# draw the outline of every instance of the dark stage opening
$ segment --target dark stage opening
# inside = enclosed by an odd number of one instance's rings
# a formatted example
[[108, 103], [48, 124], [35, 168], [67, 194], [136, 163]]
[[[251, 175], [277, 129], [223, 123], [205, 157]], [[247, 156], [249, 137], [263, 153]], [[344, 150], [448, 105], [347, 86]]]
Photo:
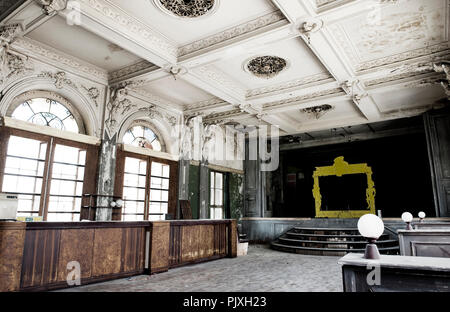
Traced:
[[[400, 217], [403, 212], [408, 211], [417, 216], [418, 212], [423, 211], [430, 217], [436, 217], [433, 196], [431, 174], [425, 133], [419, 130], [414, 133], [355, 142], [299, 149], [281, 152], [281, 167], [270, 175], [270, 188], [267, 193], [269, 205], [273, 210], [272, 217], [315, 217], [315, 203], [312, 190], [314, 185], [313, 174], [315, 167], [332, 166], [335, 158], [342, 156], [350, 164], [366, 163], [373, 171], [372, 178], [375, 184], [375, 209], [381, 211], [383, 217]], [[366, 198], [367, 179], [365, 174], [341, 176], [319, 177], [322, 199], [322, 210], [361, 210], [368, 209]]]

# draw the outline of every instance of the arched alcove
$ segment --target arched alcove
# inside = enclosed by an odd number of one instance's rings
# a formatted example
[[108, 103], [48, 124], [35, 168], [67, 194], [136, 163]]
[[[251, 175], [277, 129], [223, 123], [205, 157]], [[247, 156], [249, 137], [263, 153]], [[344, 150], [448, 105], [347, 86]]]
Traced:
[[129, 115], [122, 124], [119, 131], [118, 138], [118, 142], [123, 143], [123, 139], [127, 131], [134, 126], [144, 126], [148, 128], [155, 133], [161, 143], [162, 148], [161, 151], [170, 154], [175, 154], [178, 152], [172, 137], [171, 128], [162, 118], [154, 117], [150, 117], [147, 112], [139, 111]]
[[98, 137], [102, 128], [92, 103], [85, 95], [76, 88], [69, 86], [59, 89], [55, 85], [51, 80], [41, 77], [28, 77], [8, 87], [5, 92], [0, 102], [0, 115], [5, 116], [11, 116], [14, 111], [18, 106], [27, 101], [36, 98], [47, 98], [62, 104], [70, 111], [78, 121], [82, 121], [82, 133], [84, 134]]

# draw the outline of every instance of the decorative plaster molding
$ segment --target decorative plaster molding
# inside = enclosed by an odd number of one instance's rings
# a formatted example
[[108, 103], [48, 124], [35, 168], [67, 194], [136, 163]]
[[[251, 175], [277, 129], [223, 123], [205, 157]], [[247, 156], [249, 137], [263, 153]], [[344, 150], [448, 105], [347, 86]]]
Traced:
[[302, 23], [299, 30], [304, 36], [306, 36], [308, 43], [310, 43], [311, 35], [321, 30], [324, 24], [322, 20], [315, 18], [314, 19], [310, 19]]
[[3, 86], [9, 81], [19, 78], [34, 70], [34, 65], [27, 57], [13, 53], [9, 52], [5, 49], [0, 52], [0, 91], [2, 91]]
[[419, 77], [425, 74], [433, 73], [433, 71], [429, 70], [422, 70], [424, 71], [414, 72], [409, 72], [403, 73], [396, 75], [387, 76], [375, 79], [369, 80], [364, 82], [365, 87], [373, 87], [392, 82], [400, 81], [404, 79]]
[[8, 48], [8, 45], [17, 37], [23, 32], [22, 27], [20, 24], [16, 23], [16, 24], [5, 25], [0, 27], [0, 50]]
[[228, 41], [239, 36], [245, 35], [264, 27], [272, 25], [281, 21], [286, 20], [284, 16], [280, 11], [276, 11], [257, 18], [251, 21], [232, 28], [230, 28], [220, 33], [214, 35], [194, 42], [189, 44], [185, 45], [178, 49], [178, 56], [184, 56], [191, 53], [207, 48], [209, 48], [214, 45]]
[[343, 90], [342, 88], [333, 88], [335, 89], [330, 89], [316, 92], [296, 97], [278, 101], [267, 103], [263, 105], [263, 110], [270, 109], [281, 107], [287, 105], [305, 101], [307, 100], [316, 99], [321, 97], [335, 95], [333, 96], [344, 95], [346, 94]]
[[436, 45], [430, 47], [413, 50], [402, 53], [388, 57], [366, 62], [360, 64], [355, 66], [356, 71], [360, 72], [374, 68], [385, 66], [404, 61], [412, 60], [418, 58], [426, 56], [431, 60], [436, 57], [434, 54], [445, 52], [447, 53], [450, 52], [450, 43], [447, 42]]
[[68, 78], [65, 72], [59, 72], [55, 73], [49, 72], [42, 72], [42, 73], [38, 75], [38, 77], [43, 78], [47, 78], [52, 79], [54, 80], [54, 84], [57, 89], [61, 89], [67, 86], [71, 87], [75, 89], [78, 89], [77, 85], [71, 80]]
[[218, 113], [213, 113], [206, 116], [203, 119], [204, 122], [210, 122], [214, 120], [223, 119], [228, 119], [234, 117], [243, 115], [243, 113], [241, 109], [236, 109], [232, 110]]
[[270, 93], [282, 91], [288, 89], [301, 87], [307, 85], [314, 83], [320, 82], [324, 82], [329, 79], [334, 77], [328, 73], [322, 73], [320, 74], [311, 76], [275, 85], [260, 88], [247, 91], [246, 96], [247, 98], [261, 95], [265, 95]]
[[312, 116], [316, 119], [318, 120], [319, 119], [325, 114], [334, 109], [334, 107], [328, 104], [324, 104], [324, 105], [310, 107], [302, 109], [301, 110], [302, 113], [308, 114], [308, 116]]
[[354, 48], [348, 38], [342, 26], [335, 24], [331, 24], [329, 28], [335, 40], [344, 53], [356, 72], [361, 72], [377, 68], [391, 65], [399, 62], [408, 61], [423, 57], [429, 57], [430, 61], [437, 56], [434, 54], [450, 51], [450, 42], [441, 42], [441, 43], [426, 47], [407, 51], [393, 55], [372, 60], [357, 63], [359, 58], [355, 55]]
[[223, 105], [229, 105], [229, 103], [221, 99], [216, 97], [216, 98], [210, 100], [198, 102], [193, 104], [187, 105], [185, 110], [188, 111], [196, 109], [202, 109], [207, 108], [212, 106]]
[[96, 107], [98, 107], [98, 98], [100, 97], [101, 93], [98, 88], [94, 87], [88, 88], [84, 86], [82, 86], [82, 89], [86, 91], [86, 93], [91, 100], [95, 103]]
[[71, 69], [77, 73], [88, 75], [88, 78], [100, 83], [107, 84], [108, 78], [107, 71], [69, 55], [63, 53], [55, 49], [28, 38], [17, 38], [11, 46], [11, 48], [42, 61], [48, 60], [58, 67], [63, 68], [67, 71]]
[[440, 82], [442, 86], [443, 87], [448, 99], [450, 100], [450, 61], [442, 61], [444, 62], [434, 63], [433, 65], [434, 69], [436, 72], [445, 74], [445, 79], [441, 79]]
[[38, 4], [42, 6], [43, 10], [46, 15], [52, 16], [56, 15], [59, 11], [66, 9], [67, 5], [67, 0], [36, 0], [34, 1]]
[[219, 70], [215, 70], [209, 66], [203, 66], [190, 71], [191, 73], [195, 73], [199, 74], [204, 81], [213, 82], [220, 85], [221, 89], [226, 89], [231, 92], [235, 94], [237, 93], [241, 98], [245, 98], [245, 91], [240, 85], [235, 82], [229, 77]]
[[122, 79], [126, 78], [130, 78], [130, 76], [139, 74], [144, 71], [148, 72], [159, 68], [155, 65], [147, 61], [143, 60], [141, 60], [141, 61], [114, 71], [110, 72], [108, 76], [109, 76], [109, 81], [113, 82]]
[[108, 131], [111, 138], [118, 130], [119, 126], [119, 122], [122, 117], [133, 108], [135, 108], [137, 105], [127, 98], [128, 94], [128, 91], [126, 87], [111, 87], [110, 92], [111, 96], [106, 108], [107, 110], [107, 117], [105, 121], [106, 130]]
[[[146, 25], [123, 10], [118, 6], [106, 0], [77, 0], [92, 9], [98, 14], [109, 20], [114, 22], [117, 26], [124, 30], [126, 33], [135, 35], [147, 46], [151, 49], [158, 52], [162, 56], [169, 56], [172, 62], [176, 62], [178, 54], [178, 50], [176, 46], [160, 34], [156, 32]], [[86, 14], [85, 10], [82, 12]]]

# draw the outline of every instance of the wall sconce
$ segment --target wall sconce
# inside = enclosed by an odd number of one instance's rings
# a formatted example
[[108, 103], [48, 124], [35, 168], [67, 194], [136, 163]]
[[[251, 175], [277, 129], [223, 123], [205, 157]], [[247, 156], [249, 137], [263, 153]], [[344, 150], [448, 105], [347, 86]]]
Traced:
[[384, 224], [381, 218], [373, 214], [364, 214], [358, 221], [357, 227], [360, 233], [363, 237], [367, 238], [369, 242], [366, 246], [364, 258], [367, 259], [380, 259], [379, 251], [375, 243], [378, 238], [383, 234], [384, 230]]
[[121, 208], [123, 204], [123, 202], [120, 198], [119, 200], [114, 201], [113, 200], [110, 204], [111, 207], [113, 208], [118, 207], [116, 208]]
[[404, 212], [401, 217], [402, 219], [406, 224], [406, 230], [413, 230], [411, 223], [413, 219], [413, 215], [412, 214], [408, 212]]
[[419, 211], [418, 217], [420, 218], [420, 222], [421, 224], [424, 220], [426, 216], [426, 214], [422, 211], [420, 213]]

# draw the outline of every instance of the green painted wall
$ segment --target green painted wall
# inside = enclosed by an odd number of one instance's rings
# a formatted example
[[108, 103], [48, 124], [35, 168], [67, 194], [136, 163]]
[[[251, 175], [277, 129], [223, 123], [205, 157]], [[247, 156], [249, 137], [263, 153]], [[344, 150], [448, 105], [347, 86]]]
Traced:
[[200, 179], [199, 172], [199, 166], [190, 165], [189, 174], [189, 199], [191, 206], [193, 219], [198, 219], [199, 217], [199, 181], [200, 183], [199, 177]]
[[240, 219], [243, 215], [243, 209], [244, 205], [243, 198], [243, 181], [244, 183], [243, 175], [234, 173], [229, 173], [229, 191], [230, 205], [231, 219]]

